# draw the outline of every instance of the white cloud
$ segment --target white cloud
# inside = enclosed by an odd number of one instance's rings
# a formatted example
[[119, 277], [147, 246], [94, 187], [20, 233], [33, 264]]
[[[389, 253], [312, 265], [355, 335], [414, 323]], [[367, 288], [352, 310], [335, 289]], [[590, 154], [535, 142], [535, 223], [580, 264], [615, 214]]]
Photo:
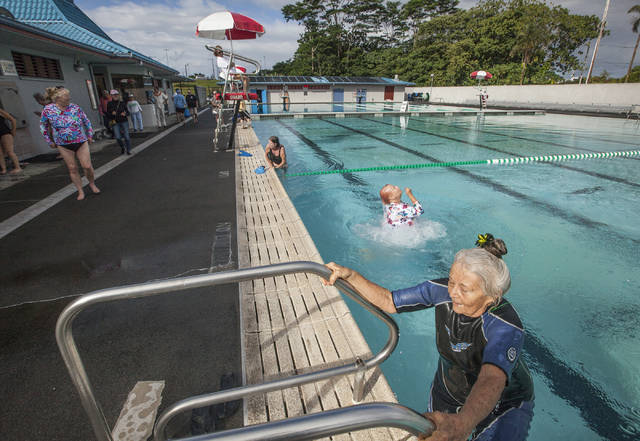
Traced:
[[[220, 44], [228, 49], [230, 43], [199, 38], [195, 36], [196, 24], [204, 17], [214, 12], [227, 9], [223, 4], [207, 0], [179, 0], [170, 4], [152, 4], [145, 2], [124, 1], [92, 9], [84, 8], [85, 13], [92, 19], [114, 40], [170, 66], [184, 74], [186, 63], [189, 73], [200, 72], [208, 75], [212, 72], [211, 53], [204, 48], [205, 44]], [[266, 31], [264, 36], [256, 40], [237, 41], [233, 43], [234, 49], [240, 54], [257, 60], [269, 66], [276, 62], [291, 58], [297, 47], [297, 41], [302, 28], [294, 23], [287, 23], [283, 20], [271, 19], [264, 21], [259, 16], [251, 17], [262, 23]]]
[[251, 3], [264, 7], [274, 9], [281, 10], [282, 7], [288, 4], [292, 4], [297, 2], [297, 0], [250, 0]]

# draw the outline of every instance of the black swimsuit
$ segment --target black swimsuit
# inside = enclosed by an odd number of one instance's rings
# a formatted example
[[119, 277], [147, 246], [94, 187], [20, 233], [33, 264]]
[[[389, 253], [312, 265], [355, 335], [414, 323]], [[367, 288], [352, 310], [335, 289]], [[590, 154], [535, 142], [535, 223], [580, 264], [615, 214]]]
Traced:
[[[282, 162], [282, 158], [279, 154], [279, 156], [276, 156], [270, 149], [268, 153], [267, 154], [267, 158], [268, 156], [269, 160], [276, 164], [280, 164]], [[281, 147], [280, 152], [282, 148], [283, 147]]]
[[64, 144], [57, 145], [60, 147], [76, 152], [84, 145], [84, 142], [80, 143], [76, 143]]
[[0, 137], [8, 134], [12, 134], [12, 133], [11, 129], [7, 126], [7, 121], [4, 117], [0, 115]]

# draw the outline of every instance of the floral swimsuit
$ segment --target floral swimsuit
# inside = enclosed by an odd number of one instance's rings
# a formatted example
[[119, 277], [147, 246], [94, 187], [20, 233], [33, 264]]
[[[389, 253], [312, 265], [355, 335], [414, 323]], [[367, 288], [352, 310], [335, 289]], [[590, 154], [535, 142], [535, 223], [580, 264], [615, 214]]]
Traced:
[[414, 225], [413, 218], [417, 217], [424, 213], [424, 209], [418, 201], [412, 206], [404, 202], [396, 203], [391, 203], [384, 206], [385, 223], [386, 223], [392, 226], [409, 225], [409, 226]]
[[[42, 112], [40, 124], [40, 130], [46, 141], [50, 144], [54, 143], [60, 145], [83, 143], [93, 136], [93, 132], [90, 120], [79, 106], [75, 104], [71, 104], [64, 110], [60, 110], [56, 104], [52, 103], [45, 106]], [[52, 140], [48, 129], [52, 129], [54, 139]]]

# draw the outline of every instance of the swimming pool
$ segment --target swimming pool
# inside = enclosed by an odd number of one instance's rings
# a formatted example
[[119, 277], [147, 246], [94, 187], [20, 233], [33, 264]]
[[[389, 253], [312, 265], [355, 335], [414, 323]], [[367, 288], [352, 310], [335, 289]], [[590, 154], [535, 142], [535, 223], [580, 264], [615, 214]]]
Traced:
[[[473, 166], [280, 178], [324, 259], [350, 266], [389, 289], [410, 286], [429, 278], [446, 276], [455, 251], [473, 245], [477, 233], [491, 232], [504, 239], [510, 251], [505, 260], [511, 269], [513, 283], [507, 298], [515, 305], [527, 329], [525, 356], [535, 380], [536, 406], [529, 440], [631, 440], [640, 437], [640, 298], [640, 272], [637, 265], [640, 240], [640, 163], [638, 158], [508, 166]], [[255, 121], [254, 128], [261, 141], [275, 134], [286, 147], [290, 173], [313, 170], [541, 155], [638, 149], [639, 126], [624, 120], [558, 115], [539, 116], [332, 118]], [[396, 315], [401, 331], [400, 344], [392, 356], [382, 367], [400, 402], [422, 412], [426, 408], [427, 391], [436, 368], [437, 355], [432, 310]], [[379, 225], [382, 211], [377, 191], [387, 182], [412, 189], [427, 211], [412, 234], [391, 236]], [[380, 348], [387, 332], [358, 308], [351, 308], [372, 349]]]

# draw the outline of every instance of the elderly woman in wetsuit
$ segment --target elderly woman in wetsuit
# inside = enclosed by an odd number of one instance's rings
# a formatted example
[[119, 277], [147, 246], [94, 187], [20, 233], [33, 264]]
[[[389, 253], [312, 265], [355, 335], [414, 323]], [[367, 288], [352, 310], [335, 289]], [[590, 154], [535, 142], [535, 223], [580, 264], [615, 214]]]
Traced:
[[426, 417], [433, 421], [436, 427], [429, 441], [466, 441], [471, 434], [473, 441], [522, 441], [526, 439], [533, 414], [533, 385], [529, 372], [521, 355], [524, 337], [523, 326], [513, 306], [503, 297], [510, 287], [510, 273], [501, 257], [508, 252], [504, 242], [488, 234], [478, 236], [477, 248], [460, 250], [455, 256], [448, 278], [430, 280], [413, 287], [391, 291], [368, 280], [354, 270], [332, 263], [326, 265], [333, 272], [326, 284], [331, 285], [339, 278], [346, 280], [376, 306], [389, 313], [400, 313], [435, 307], [436, 345], [440, 356], [437, 371], [431, 386]]
[[279, 143], [279, 138], [276, 136], [271, 136], [269, 140], [265, 149], [265, 158], [268, 165], [274, 168], [283, 168], [287, 167], [286, 156], [285, 149], [283, 145]]
[[47, 91], [47, 97], [53, 102], [44, 107], [41, 117], [40, 126], [41, 133], [51, 148], [57, 148], [67, 166], [71, 180], [78, 190], [77, 200], [83, 200], [85, 196], [81, 179], [76, 162], [77, 158], [89, 183], [90, 188], [94, 194], [99, 194], [100, 190], [95, 184], [94, 171], [91, 161], [89, 146], [89, 142], [93, 142], [93, 130], [90, 121], [84, 112], [78, 105], [71, 103], [69, 90], [61, 87], [49, 87]]

